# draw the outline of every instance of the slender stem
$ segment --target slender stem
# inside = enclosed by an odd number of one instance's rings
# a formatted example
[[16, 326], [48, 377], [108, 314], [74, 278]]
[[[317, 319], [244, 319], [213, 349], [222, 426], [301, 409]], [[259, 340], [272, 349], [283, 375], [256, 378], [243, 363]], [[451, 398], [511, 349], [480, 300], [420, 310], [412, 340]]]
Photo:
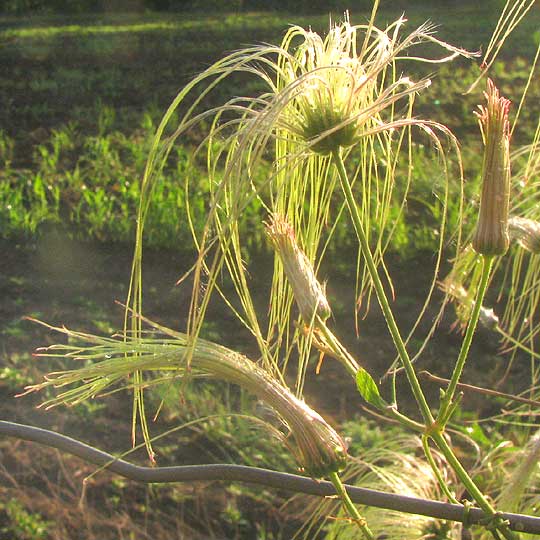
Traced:
[[476, 329], [485, 294], [487, 289], [494, 257], [482, 256], [482, 273], [477, 295], [458, 358], [446, 391], [443, 397], [436, 423], [438, 429], [433, 431], [430, 436], [435, 442], [469, 493], [484, 512], [492, 516], [492, 524], [496, 529], [492, 530], [493, 536], [498, 539], [497, 530], [508, 540], [515, 540], [516, 536], [510, 529], [507, 523], [499, 517], [495, 509], [476, 485], [455, 455], [452, 449], [444, 437], [443, 431], [453, 412], [453, 400], [470, 348]]
[[[347, 174], [340, 152], [336, 150], [331, 154], [337, 169], [340, 182], [355, 229], [365, 261], [390, 333], [402, 364], [404, 368], [414, 396], [420, 408], [429, 435], [435, 442], [470, 494], [484, 511], [496, 521], [498, 515], [463, 467], [444, 438], [442, 431], [435, 421], [425, 397], [408, 353], [396, 323], [373, 258]], [[507, 540], [515, 540], [515, 537], [503, 520], [495, 524]], [[484, 294], [487, 287], [492, 261], [488, 259], [485, 263], [482, 279]], [[475, 316], [474, 312], [478, 311], [476, 318], [477, 322], [483, 297], [483, 292], [478, 298], [470, 320]], [[452, 393], [447, 391], [447, 395], [453, 396], [463, 365], [457, 375], [455, 370], [455, 381]], [[461, 363], [465, 361], [469, 348], [460, 355]], [[468, 346], [474, 333], [473, 327]]]
[[[531, 405], [540, 408], [540, 401], [521, 397], [517, 395], [500, 392], [500, 391], [472, 385], [464, 383], [458, 383], [457, 388], [461, 390], [474, 392], [490, 396], [498, 397], [507, 400]], [[441, 384], [448, 385], [450, 381], [444, 378], [436, 376], [427, 371], [423, 371], [419, 373], [419, 377]]]
[[[532, 349], [528, 347], [503, 330], [499, 325], [495, 329], [505, 340], [513, 344], [515, 347], [520, 349], [529, 354], [534, 358], [538, 359], [540, 356], [539, 352]], [[509, 348], [505, 350], [501, 352], [507, 352], [513, 348]]]
[[442, 399], [437, 421], [443, 429], [450, 417], [449, 412], [457, 386], [465, 364], [476, 329], [486, 290], [487, 290], [488, 284], [494, 257], [481, 256], [482, 260], [482, 274], [477, 295], [462, 344], [460, 352], [457, 360], [447, 389]]
[[441, 432], [434, 432], [429, 435], [438, 446], [448, 462], [460, 479], [469, 494], [486, 514], [492, 517], [493, 520], [499, 520], [493, 524], [507, 540], [516, 540], [517, 536], [509, 529], [508, 523], [501, 519], [494, 508], [476, 485], [455, 455], [452, 449]]
[[412, 391], [420, 409], [426, 425], [433, 425], [434, 419], [418, 379], [411, 360], [407, 351], [394, 317], [375, 264], [363, 226], [361, 218], [352, 191], [344, 164], [339, 150], [335, 150], [332, 155], [339, 175], [341, 185], [360, 245], [362, 252], [365, 261], [376, 292], [379, 304], [383, 312], [386, 322], [402, 364], [406, 372]]
[[386, 415], [401, 423], [403, 425], [419, 433], [425, 432], [425, 426], [403, 414], [398, 411], [394, 405], [390, 405], [385, 411]]
[[361, 516], [346, 490], [338, 474], [334, 471], [329, 477], [352, 520], [354, 521], [361, 531], [363, 536], [367, 540], [375, 540], [375, 537], [369, 528], [365, 519]]
[[[324, 323], [320, 321], [319, 329], [331, 350], [333, 356], [340, 361], [350, 374], [355, 380], [360, 367], [352, 355], [346, 349], [339, 340]], [[395, 406], [389, 405], [387, 408], [379, 407], [386, 415], [391, 417], [398, 421], [405, 426], [417, 432], [421, 433], [425, 431], [425, 426], [406, 416], [398, 411]]]
[[324, 322], [320, 321], [319, 328], [327, 343], [336, 359], [342, 364], [351, 376], [355, 379], [359, 369], [359, 365], [349, 352], [345, 349], [338, 339], [328, 328]]
[[425, 434], [422, 438], [422, 444], [425, 455], [435, 475], [440, 487], [447, 497], [450, 502], [457, 504], [459, 504], [454, 494], [450, 490], [437, 465], [434, 459], [431, 449], [429, 445], [429, 437]]

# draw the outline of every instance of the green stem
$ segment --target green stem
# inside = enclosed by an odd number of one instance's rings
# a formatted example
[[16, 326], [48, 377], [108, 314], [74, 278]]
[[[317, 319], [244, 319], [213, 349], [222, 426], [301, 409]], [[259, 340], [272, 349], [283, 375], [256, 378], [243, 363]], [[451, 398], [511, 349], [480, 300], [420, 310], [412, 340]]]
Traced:
[[373, 258], [358, 209], [341, 155], [339, 150], [334, 150], [332, 156], [338, 171], [341, 185], [360, 245], [362, 253], [375, 289], [379, 304], [383, 312], [386, 322], [402, 364], [406, 372], [412, 391], [421, 411], [422, 415], [427, 426], [433, 425], [434, 420], [410, 358], [396, 323]]
[[426, 435], [422, 435], [422, 444], [425, 455], [438, 482], [441, 489], [451, 503], [459, 504], [454, 494], [451, 492], [436, 463], [429, 445], [429, 437]]
[[[429, 435], [435, 442], [470, 494], [481, 508], [494, 520], [498, 520], [496, 511], [490, 504], [463, 467], [446, 441], [440, 427], [436, 424], [418, 379], [413, 365], [398, 328], [376, 267], [363, 226], [360, 214], [350, 185], [345, 167], [339, 150], [334, 150], [332, 156], [337, 169], [340, 182], [367, 267], [375, 289], [379, 304], [382, 310], [390, 333], [402, 364], [405, 370], [412, 391], [421, 411]], [[501, 521], [495, 525], [507, 540], [512, 540], [516, 538], [505, 523]], [[482, 277], [486, 282], [483, 288], [485, 293], [492, 260], [487, 260], [487, 269]], [[475, 306], [477, 321], [483, 297], [477, 299]], [[466, 359], [468, 349], [461, 355]], [[455, 377], [457, 383], [461, 372]], [[475, 330], [473, 328], [468, 345]]]
[[385, 409], [386, 415], [392, 418], [410, 429], [419, 433], [425, 432], [425, 426], [417, 422], [405, 415], [401, 413], [396, 409], [395, 405], [391, 405]]
[[345, 349], [338, 339], [330, 330], [323, 321], [319, 320], [319, 324], [318, 327], [335, 357], [345, 368], [352, 377], [356, 380], [356, 375], [359, 369], [359, 365], [349, 352]]
[[361, 531], [365, 540], [375, 540], [375, 538], [368, 526], [365, 519], [361, 516], [353, 502], [351, 500], [338, 474], [334, 471], [329, 477], [344, 505], [350, 517], [354, 521]]
[[[495, 329], [505, 340], [513, 344], [515, 347], [520, 349], [533, 357], [537, 359], [540, 358], [540, 353], [528, 347], [521, 342], [516, 339], [505, 331], [498, 325]], [[506, 352], [511, 349], [507, 349], [507, 351], [502, 352]]]
[[[339, 340], [325, 324], [323, 321], [319, 321], [318, 327], [336, 359], [338, 359], [355, 380], [360, 367], [354, 358], [346, 349]], [[425, 427], [421, 424], [399, 412], [395, 406], [389, 405], [386, 407], [379, 407], [386, 415], [398, 421], [405, 426], [417, 432], [422, 433], [425, 431]]]
[[437, 421], [443, 430], [450, 417], [449, 413], [455, 392], [465, 364], [476, 329], [486, 290], [488, 286], [493, 261], [493, 257], [481, 256], [482, 260], [482, 274], [477, 295], [469, 321], [459, 355], [455, 365], [449, 385], [442, 399]]
[[449, 464], [456, 473], [469, 494], [484, 512], [494, 520], [500, 520], [494, 523], [502, 535], [508, 540], [515, 540], [518, 538], [509, 528], [507, 524], [503, 520], [499, 518], [495, 509], [489, 502], [481, 491], [476, 485], [455, 455], [452, 449], [441, 432], [434, 432], [430, 434], [431, 439], [435, 442], [445, 457]]

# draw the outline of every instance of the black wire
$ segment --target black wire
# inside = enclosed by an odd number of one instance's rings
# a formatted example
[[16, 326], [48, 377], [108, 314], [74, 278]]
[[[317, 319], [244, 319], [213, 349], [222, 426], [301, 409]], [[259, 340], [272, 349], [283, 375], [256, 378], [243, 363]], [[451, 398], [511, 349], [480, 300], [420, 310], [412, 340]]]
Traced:
[[[99, 466], [105, 466], [110, 471], [135, 481], [147, 483], [162, 483], [208, 481], [231, 481], [258, 484], [278, 489], [324, 497], [337, 494], [331, 482], [317, 480], [297, 475], [253, 467], [229, 464], [215, 464], [162, 467], [143, 467], [127, 462], [72, 438], [44, 429], [6, 421], [0, 421], [0, 434], [34, 442], [61, 450]], [[453, 504], [382, 492], [369, 489], [346, 485], [347, 490], [353, 502], [360, 504], [440, 519], [461, 522], [466, 521], [467, 525], [487, 520], [482, 509], [472, 508], [465, 512], [462, 505]], [[511, 530], [540, 535], [540, 518], [521, 514], [502, 513], [501, 517], [508, 521]]]

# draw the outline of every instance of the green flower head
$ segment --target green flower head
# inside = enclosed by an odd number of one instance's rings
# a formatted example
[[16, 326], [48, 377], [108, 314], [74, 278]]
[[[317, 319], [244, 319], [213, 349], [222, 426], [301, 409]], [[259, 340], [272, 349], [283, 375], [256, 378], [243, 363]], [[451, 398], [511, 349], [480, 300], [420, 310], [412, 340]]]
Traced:
[[[382, 31], [372, 27], [372, 40], [358, 51], [359, 33], [365, 28], [351, 25], [347, 19], [339, 24], [333, 25], [325, 38], [316, 33], [296, 27], [290, 30], [282, 46], [288, 50], [297, 37], [302, 39], [289, 62], [283, 65], [284, 69], [281, 74], [280, 90], [289, 93], [290, 98], [283, 112], [281, 123], [302, 140], [309, 144], [311, 151], [324, 155], [340, 148], [347, 148], [357, 143], [365, 133], [384, 124], [379, 114], [394, 102], [431, 84], [427, 79], [414, 84], [408, 77], [401, 77], [385, 87], [381, 85], [386, 71], [392, 64], [400, 50], [413, 42], [406, 38], [402, 44], [396, 38], [398, 29], [404, 21], [400, 20], [395, 23], [394, 33]], [[419, 30], [418, 38], [425, 29]]]

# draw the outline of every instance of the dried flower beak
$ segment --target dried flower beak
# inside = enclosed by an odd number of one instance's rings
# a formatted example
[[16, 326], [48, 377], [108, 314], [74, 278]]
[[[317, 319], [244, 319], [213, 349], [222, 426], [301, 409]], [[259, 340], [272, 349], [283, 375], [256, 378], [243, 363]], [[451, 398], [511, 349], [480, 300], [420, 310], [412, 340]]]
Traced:
[[[158, 330], [168, 332], [171, 337], [166, 339], [154, 338], [106, 338], [45, 325], [50, 328], [68, 335], [71, 343], [55, 345], [42, 349], [38, 356], [59, 357], [86, 360], [81, 368], [47, 374], [44, 382], [25, 388], [27, 393], [50, 387], [63, 389], [58, 395], [42, 404], [47, 408], [62, 404], [75, 404], [109, 392], [112, 386], [128, 379], [137, 371], [147, 373], [161, 373], [157, 381], [146, 377], [145, 386], [171, 380], [187, 373], [186, 354], [191, 341], [187, 335], [155, 325]], [[193, 354], [189, 370], [191, 374], [205, 374], [240, 386], [276, 410], [290, 431], [290, 436], [293, 442], [290, 446], [301, 467], [314, 477], [323, 477], [344, 467], [347, 456], [346, 445], [336, 431], [315, 411], [262, 368], [241, 354], [200, 338], [193, 347]]]
[[316, 322], [316, 316], [324, 321], [330, 316], [331, 310], [322, 287], [317, 279], [312, 265], [297, 243], [292, 227], [285, 219], [277, 215], [273, 215], [270, 222], [267, 226], [267, 233], [274, 248], [283, 265], [284, 271], [292, 290], [301, 315], [306, 324], [310, 325]]
[[509, 141], [510, 137], [508, 115], [510, 101], [500, 96], [498, 90], [492, 81], [488, 79], [488, 88], [484, 95], [488, 101], [486, 107], [480, 106], [480, 112], [477, 112], [485, 146], [484, 153], [480, 210], [477, 226], [473, 239], [473, 247], [477, 253], [488, 256], [503, 255], [509, 247], [508, 220], [509, 207], [510, 173]]
[[508, 222], [510, 238], [518, 243], [521, 247], [530, 252], [536, 254], [540, 254], [540, 222], [531, 219], [518, 217], [511, 217]]

